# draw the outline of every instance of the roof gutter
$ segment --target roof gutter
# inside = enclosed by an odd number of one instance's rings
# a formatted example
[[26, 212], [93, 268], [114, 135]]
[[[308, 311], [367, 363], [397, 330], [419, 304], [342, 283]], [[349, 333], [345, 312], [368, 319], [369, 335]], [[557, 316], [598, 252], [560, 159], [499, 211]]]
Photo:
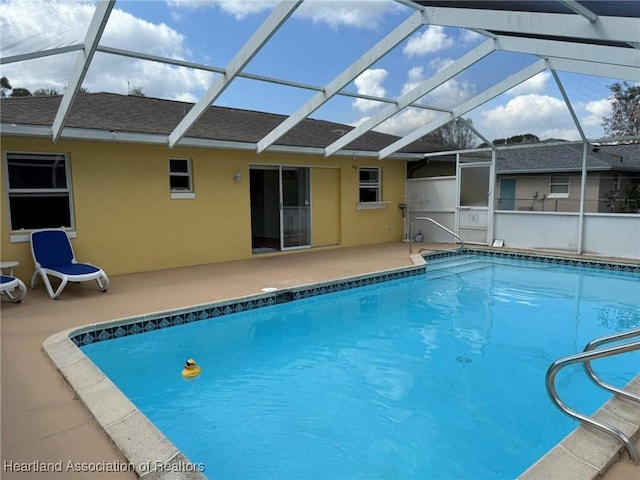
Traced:
[[[94, 141], [114, 143], [130, 143], [163, 146], [168, 146], [168, 136], [161, 134], [151, 134], [147, 133], [103, 130], [65, 127], [60, 136], [60, 140], [75, 140]], [[176, 147], [186, 147], [228, 150], [236, 150], [256, 152], [256, 143], [231, 141], [188, 137], [183, 137]], [[50, 139], [52, 134], [52, 127], [35, 125], [0, 123], [0, 132], [2, 136], [13, 136]], [[324, 157], [324, 148], [280, 145], [275, 144], [269, 147], [266, 152], [311, 155], [318, 155]], [[334, 155], [340, 156], [378, 159], [378, 151], [350, 150], [341, 150]], [[416, 160], [424, 158], [422, 153], [400, 153], [396, 152], [389, 160]]]

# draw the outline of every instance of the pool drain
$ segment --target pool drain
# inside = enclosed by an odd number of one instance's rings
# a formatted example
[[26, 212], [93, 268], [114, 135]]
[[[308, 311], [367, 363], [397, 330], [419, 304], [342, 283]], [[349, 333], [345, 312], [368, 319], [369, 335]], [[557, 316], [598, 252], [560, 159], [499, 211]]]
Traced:
[[456, 356], [456, 361], [460, 362], [461, 363], [467, 364], [472, 362], [472, 359], [468, 357], [462, 356], [458, 356], [457, 358]]

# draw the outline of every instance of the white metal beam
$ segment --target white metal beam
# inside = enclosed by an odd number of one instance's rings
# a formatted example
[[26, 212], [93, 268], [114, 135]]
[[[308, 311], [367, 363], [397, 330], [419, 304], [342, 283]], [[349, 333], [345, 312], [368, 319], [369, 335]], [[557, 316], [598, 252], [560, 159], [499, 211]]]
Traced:
[[379, 160], [385, 158], [404, 147], [418, 140], [428, 133], [442, 126], [455, 118], [463, 115], [510, 89], [516, 86], [548, 68], [546, 61], [541, 59], [476, 96], [454, 108], [451, 114], [443, 114], [425, 125], [408, 134], [380, 151], [378, 155]]
[[269, 16], [231, 61], [225, 70], [224, 74], [217, 78], [207, 91], [181, 121], [169, 136], [169, 146], [173, 147], [186, 134], [189, 129], [202, 115], [206, 110], [223, 92], [231, 82], [250, 61], [300, 5], [303, 0], [292, 1], [288, 0], [283, 0], [276, 7]]
[[547, 57], [550, 68], [557, 70], [583, 74], [587, 75], [618, 79], [636, 82], [640, 79], [638, 67], [633, 67], [600, 63], [562, 58]]
[[[127, 50], [118, 49], [111, 47], [98, 46], [97, 52], [138, 59], [170, 65], [196, 69], [221, 74], [225, 72], [225, 68], [192, 62]], [[317, 92], [324, 92], [324, 87], [267, 76], [249, 73], [240, 71], [237, 77], [296, 88], [309, 90]], [[336, 95], [375, 101], [386, 103], [396, 103], [395, 99], [362, 94], [343, 90], [337, 93]], [[419, 108], [443, 111], [449, 111], [437, 107], [415, 104], [414, 107]]]
[[565, 42], [554, 40], [549, 40], [500, 35], [497, 39], [497, 48], [501, 50], [522, 53], [528, 53], [546, 58], [553, 57], [626, 66], [640, 68], [640, 51], [632, 48], [619, 47], [573, 42]]
[[575, 0], [557, 0], [562, 4], [573, 11], [586, 18], [589, 22], [594, 23], [597, 21], [598, 17], [596, 14], [579, 3]]
[[67, 46], [39, 51], [31, 52], [0, 58], [0, 65], [4, 65], [24, 61], [45, 57], [67, 53], [84, 49], [82, 44], [76, 44]]
[[375, 115], [325, 148], [325, 156], [330, 156], [354, 140], [411, 104], [480, 60], [488, 55], [496, 49], [494, 40], [489, 39], [456, 61], [450, 64], [433, 76], [426, 80], [410, 91], [398, 98], [395, 104], [389, 105]]
[[418, 11], [414, 13], [399, 26], [386, 36], [371, 49], [330, 82], [323, 91], [316, 94], [300, 108], [258, 142], [256, 152], [261, 153], [301, 121], [316, 110], [335, 95], [364, 71], [424, 24], [422, 12]]
[[584, 142], [586, 142], [586, 136], [570, 100], [562, 83], [556, 71], [552, 69], [551, 70], [552, 75], [560, 91], [566, 106], [580, 135]]
[[637, 18], [600, 16], [596, 23], [585, 22], [582, 18], [573, 14], [519, 12], [515, 11], [508, 11], [435, 7], [429, 7], [424, 9], [429, 23], [444, 26], [507, 32], [514, 32], [520, 34], [529, 34], [539, 36], [552, 36], [621, 42], [640, 42], [640, 31]]
[[59, 138], [72, 104], [83, 81], [89, 68], [98, 44], [106, 26], [109, 17], [116, 0], [103, 0], [97, 3], [94, 13], [86, 34], [82, 51], [80, 51], [66, 89], [52, 125], [52, 130], [53, 142], [57, 142]]

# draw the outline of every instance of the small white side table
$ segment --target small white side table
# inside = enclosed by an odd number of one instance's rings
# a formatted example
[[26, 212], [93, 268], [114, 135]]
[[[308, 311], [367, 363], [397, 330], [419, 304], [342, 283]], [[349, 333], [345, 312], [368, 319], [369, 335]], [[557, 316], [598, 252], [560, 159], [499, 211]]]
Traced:
[[0, 262], [0, 273], [5, 269], [9, 269], [9, 275], [13, 277], [13, 268], [18, 266], [20, 262], [16, 261], [6, 261], [4, 262]]

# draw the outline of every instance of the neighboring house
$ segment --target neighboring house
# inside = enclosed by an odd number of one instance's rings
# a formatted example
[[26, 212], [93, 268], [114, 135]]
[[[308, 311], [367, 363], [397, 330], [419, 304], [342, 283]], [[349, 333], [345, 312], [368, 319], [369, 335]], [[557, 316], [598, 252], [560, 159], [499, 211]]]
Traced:
[[167, 137], [193, 105], [181, 102], [105, 93], [79, 94], [71, 107], [60, 141], [53, 143], [51, 130], [62, 96], [3, 98], [0, 105], [2, 150], [1, 233], [2, 260], [18, 260], [18, 276], [29, 277], [34, 270], [28, 242], [30, 230], [46, 227], [64, 227], [70, 232], [77, 257], [100, 265], [111, 275], [249, 258], [258, 253], [327, 246], [349, 246], [396, 241], [403, 239], [403, 220], [398, 205], [405, 201], [405, 161], [439, 149], [435, 146], [417, 142], [398, 152], [395, 158], [380, 162], [374, 154], [399, 138], [376, 132], [368, 132], [334, 156], [324, 157], [324, 148], [353, 127], [309, 118], [302, 121], [262, 154], [256, 154], [256, 142], [285, 120], [287, 116], [211, 106], [174, 149], [168, 147]]
[[[496, 162], [497, 181], [496, 186], [496, 210], [522, 210], [575, 212], [579, 211], [583, 157], [583, 146], [574, 144], [503, 150], [499, 151]], [[640, 144], [591, 147], [587, 153], [585, 195], [585, 212], [616, 212], [635, 213], [640, 206], [638, 202], [638, 186], [640, 182]]]
[[[525, 146], [498, 150], [496, 160], [496, 171], [495, 210], [549, 211], [579, 212], [583, 157], [583, 144], [564, 144], [556, 139], [551, 146]], [[640, 143], [625, 145], [591, 146], [587, 153], [584, 212], [602, 212], [635, 213], [640, 207]], [[409, 178], [456, 176], [455, 156], [444, 157], [432, 157], [428, 159], [409, 163], [407, 168]], [[466, 160], [489, 161], [491, 156], [485, 152], [470, 155]]]

